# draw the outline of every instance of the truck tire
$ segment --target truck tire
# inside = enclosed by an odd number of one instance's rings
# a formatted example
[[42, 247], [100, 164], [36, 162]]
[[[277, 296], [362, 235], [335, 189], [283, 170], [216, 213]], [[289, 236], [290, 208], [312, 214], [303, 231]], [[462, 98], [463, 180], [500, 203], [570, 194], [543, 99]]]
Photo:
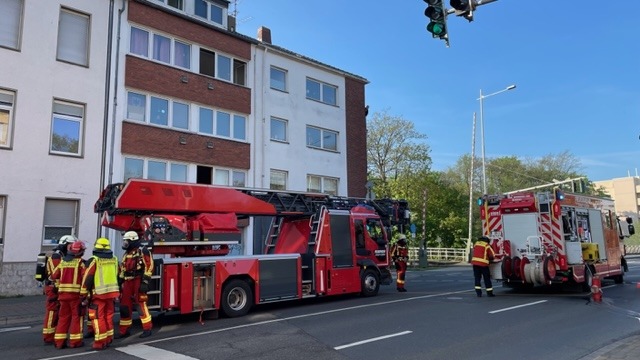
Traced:
[[380, 282], [379, 276], [376, 270], [369, 268], [361, 271], [361, 296], [366, 297], [376, 296], [379, 292]]
[[595, 270], [595, 268], [587, 266], [585, 266], [585, 270], [584, 281], [582, 284], [582, 290], [585, 292], [591, 292], [591, 287], [593, 283], [593, 278]]
[[226, 284], [221, 298], [221, 307], [224, 314], [228, 317], [232, 318], [246, 315], [253, 305], [253, 293], [250, 286], [246, 281], [238, 279], [233, 279]]

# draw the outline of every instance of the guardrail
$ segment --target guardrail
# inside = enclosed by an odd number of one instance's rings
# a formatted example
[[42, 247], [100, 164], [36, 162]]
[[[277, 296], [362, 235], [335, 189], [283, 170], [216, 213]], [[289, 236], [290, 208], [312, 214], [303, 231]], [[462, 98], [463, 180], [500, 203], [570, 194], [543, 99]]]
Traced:
[[640, 254], [640, 245], [625, 245], [626, 253], [627, 254]]
[[[427, 261], [436, 264], [449, 264], [463, 262], [467, 262], [465, 249], [461, 248], [442, 248], [428, 247], [426, 249]], [[409, 247], [409, 265], [417, 265], [419, 261], [419, 255], [420, 249], [416, 247], [417, 248]]]

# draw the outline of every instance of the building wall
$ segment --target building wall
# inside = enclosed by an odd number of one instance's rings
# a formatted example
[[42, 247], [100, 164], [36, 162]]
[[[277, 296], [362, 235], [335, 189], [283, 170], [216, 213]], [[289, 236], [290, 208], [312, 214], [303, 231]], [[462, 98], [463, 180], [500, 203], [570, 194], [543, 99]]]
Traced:
[[[77, 236], [91, 245], [95, 237], [98, 222], [92, 208], [99, 190], [102, 165], [102, 137], [104, 126], [104, 113], [107, 36], [109, 7], [109, 1], [51, 0], [47, 1], [24, 1], [20, 46], [18, 51], [0, 47], [0, 63], [3, 69], [0, 73], [0, 88], [15, 91], [16, 96], [13, 111], [12, 147], [0, 149], [0, 195], [7, 196], [4, 211], [4, 235], [0, 260], [0, 294], [27, 294], [37, 290], [35, 280], [30, 284], [25, 283], [25, 276], [33, 278], [33, 273], [24, 275], [25, 269], [35, 269], [35, 259], [38, 252], [52, 248], [43, 244], [45, 198], [67, 199], [80, 201], [76, 232]], [[56, 60], [59, 17], [61, 6], [90, 16], [90, 39], [88, 68]], [[50, 155], [53, 99], [63, 100], [85, 105], [85, 113], [81, 130], [81, 156]]]
[[598, 187], [603, 187], [608, 194], [615, 200], [615, 206], [617, 215], [622, 216], [628, 216], [634, 218], [634, 223], [638, 221], [640, 210], [640, 177], [635, 176], [633, 177], [617, 178], [609, 180], [593, 182]]

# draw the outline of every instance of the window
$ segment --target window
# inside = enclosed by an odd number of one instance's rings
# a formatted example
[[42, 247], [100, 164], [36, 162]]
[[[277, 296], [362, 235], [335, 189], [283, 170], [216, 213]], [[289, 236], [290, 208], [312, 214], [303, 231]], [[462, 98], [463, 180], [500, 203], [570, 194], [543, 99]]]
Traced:
[[180, 10], [183, 10], [183, 0], [167, 0], [167, 4], [170, 6]]
[[246, 185], [245, 178], [246, 180], [246, 173], [241, 171], [232, 170], [224, 169], [216, 169], [215, 171], [214, 184], [217, 185], [240, 187], [245, 187]]
[[78, 200], [45, 199], [44, 229], [43, 230], [43, 245], [55, 245], [62, 236], [70, 234], [76, 234], [77, 214], [78, 204]]
[[153, 161], [149, 160], [148, 163], [147, 178], [154, 180], [166, 180], [167, 163], [158, 161]]
[[124, 182], [131, 178], [143, 178], [144, 168], [144, 160], [140, 159], [129, 158], [125, 158], [124, 171]]
[[206, 75], [210, 76], [215, 77], [215, 53], [200, 48], [200, 66], [199, 70], [200, 74]]
[[168, 100], [155, 97], [151, 96], [150, 109], [151, 113], [150, 121], [152, 124], [168, 126], [168, 104], [169, 104]]
[[270, 72], [270, 88], [282, 91], [287, 91], [286, 83], [286, 79], [287, 71], [275, 67], [271, 67]]
[[246, 118], [243, 116], [238, 115], [234, 115], [233, 118], [233, 132], [232, 137], [239, 140], [245, 140], [246, 138]]
[[189, 44], [183, 43], [179, 41], [175, 41], [174, 62], [175, 65], [186, 69], [190, 69], [190, 56], [191, 48]]
[[20, 47], [20, 40], [22, 20], [23, 0], [4, 0], [0, 2], [0, 14], [2, 14], [2, 21], [0, 21], [0, 47], [5, 47], [18, 50]]
[[228, 186], [229, 184], [229, 170], [217, 169], [215, 171], [214, 179], [214, 183], [215, 185], [219, 185]]
[[63, 8], [60, 12], [59, 26], [58, 31], [57, 56], [57, 60], [63, 61], [84, 66], [88, 66], [89, 42], [89, 16], [68, 10]]
[[146, 107], [146, 96], [144, 95], [132, 92], [128, 92], [127, 103], [127, 118], [133, 120], [141, 121], [145, 121]]
[[311, 192], [324, 193], [336, 196], [338, 195], [338, 179], [334, 178], [312, 175], [307, 175], [307, 191]]
[[6, 202], [6, 196], [0, 196], [0, 244], [3, 244], [4, 234], [4, 229]]
[[187, 130], [189, 126], [189, 105], [177, 102], [173, 102], [172, 125], [173, 127]]
[[13, 118], [13, 109], [15, 96], [14, 92], [2, 90], [0, 88], [0, 148], [5, 147], [11, 147], [11, 137]]
[[81, 138], [83, 126], [84, 107], [80, 105], [59, 101], [54, 101], [53, 106], [53, 112], [50, 150], [52, 153], [81, 155]]
[[[124, 165], [124, 182], [131, 178], [144, 178], [156, 180], [167, 180], [183, 182], [187, 182], [188, 167], [186, 164], [174, 163], [158, 160], [148, 160], [126, 157]], [[145, 169], [145, 162], [146, 164], [146, 172]]]
[[233, 81], [235, 84], [245, 86], [246, 84], [246, 63], [235, 59], [233, 60], [234, 68]]
[[230, 114], [225, 112], [217, 111], [216, 116], [216, 134], [220, 136], [229, 137], [230, 137]]
[[270, 134], [270, 139], [272, 140], [286, 142], [287, 140], [287, 121], [279, 118], [271, 117]]
[[309, 147], [325, 149], [326, 150], [337, 151], [337, 133], [332, 131], [317, 128], [308, 126], [306, 133], [307, 143], [306, 143]]
[[171, 55], [170, 57], [171, 51], [171, 39], [164, 36], [157, 34], [153, 34], [153, 59], [166, 63], [170, 63]]
[[219, 25], [223, 25], [223, 8], [207, 1], [203, 0], [195, 0], [194, 13], [195, 15], [204, 19], [207, 19]]
[[187, 165], [183, 164], [178, 164], [172, 163], [170, 167], [170, 180], [173, 181], [183, 182], [187, 182]]
[[286, 190], [287, 186], [287, 180], [288, 174], [286, 171], [270, 169], [270, 189], [277, 190]]
[[199, 132], [209, 134], [213, 134], [213, 122], [214, 124], [213, 116], [214, 112], [212, 110], [204, 108], [200, 108], [199, 125]]
[[308, 78], [307, 77], [306, 84], [306, 98], [322, 102], [328, 104], [333, 105], [337, 105], [337, 87], [327, 84]]
[[244, 172], [237, 171], [233, 171], [232, 174], [233, 179], [231, 180], [233, 181], [232, 186], [237, 187], [246, 187], [246, 173]]
[[231, 81], [231, 58], [222, 55], [218, 55], [217, 59], [218, 63], [217, 68], [217, 78], [229, 81]]
[[131, 30], [130, 47], [130, 52], [137, 55], [148, 57], [149, 47], [149, 32], [134, 27], [133, 26]]

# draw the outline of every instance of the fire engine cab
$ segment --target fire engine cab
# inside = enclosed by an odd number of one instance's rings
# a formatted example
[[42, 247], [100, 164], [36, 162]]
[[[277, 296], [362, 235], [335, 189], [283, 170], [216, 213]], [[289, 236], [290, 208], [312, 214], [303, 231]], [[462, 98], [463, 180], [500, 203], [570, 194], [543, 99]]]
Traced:
[[491, 268], [492, 278], [502, 281], [504, 285], [512, 287], [559, 284], [581, 284], [585, 290], [591, 288], [593, 277], [612, 278], [617, 283], [622, 283], [626, 264], [624, 253], [623, 239], [635, 232], [630, 218], [620, 219], [615, 215], [614, 202], [610, 199], [571, 193], [565, 193], [556, 188], [551, 191], [527, 191], [498, 195], [483, 196], [479, 201], [483, 234], [489, 237], [496, 256]]
[[[94, 207], [95, 212], [101, 214], [103, 226], [121, 231], [137, 231], [154, 253], [156, 270], [149, 293], [149, 309], [185, 313], [220, 310], [229, 317], [244, 315], [256, 304], [313, 297], [358, 293], [364, 296], [373, 296], [378, 293], [380, 284], [391, 284], [391, 278], [388, 240], [392, 226], [409, 223], [408, 202], [385, 199], [375, 201], [313, 193], [302, 193], [135, 179], [130, 179], [125, 183], [107, 185]], [[251, 227], [250, 219], [261, 216], [272, 218], [265, 237], [263, 253], [254, 255], [230, 255], [230, 246], [239, 243], [240, 226]]]

